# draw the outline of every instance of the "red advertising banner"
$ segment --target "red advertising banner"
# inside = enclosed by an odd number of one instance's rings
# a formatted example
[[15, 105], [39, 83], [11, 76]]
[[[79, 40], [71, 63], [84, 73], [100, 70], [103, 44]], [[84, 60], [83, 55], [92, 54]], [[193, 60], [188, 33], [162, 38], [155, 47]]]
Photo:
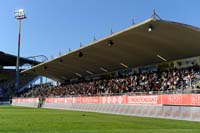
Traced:
[[[106, 96], [100, 97], [102, 96], [96, 97], [85, 97], [57, 98], [47, 98], [46, 97], [45, 102], [50, 103], [70, 103], [89, 104], [140, 104], [159, 105], [179, 105], [196, 106], [200, 106], [200, 94], [170, 94], [168, 95], [154, 95], [136, 96]], [[20, 102], [38, 102], [38, 98], [14, 98], [13, 101], [13, 103]]]
[[191, 105], [200, 105], [200, 94], [191, 94]]
[[100, 100], [101, 102], [101, 97], [77, 97], [75, 98], [74, 99], [74, 103], [87, 103], [85, 104], [90, 103], [97, 104], [101, 103]]
[[127, 104], [127, 96], [107, 96], [109, 97], [105, 96], [107, 97], [101, 97], [101, 102], [99, 103], [104, 104]]
[[191, 104], [190, 95], [191, 94], [173, 94], [169, 95], [162, 95], [162, 104], [165, 105], [190, 105]]
[[159, 95], [155, 95], [151, 96], [130, 96], [126, 97], [128, 98], [127, 104], [161, 104], [161, 96]]
[[19, 102], [38, 102], [38, 98], [16, 98], [12, 99], [13, 104], [14, 103]]
[[45, 102], [50, 103], [73, 103], [73, 98], [47, 98], [46, 97]]
[[189, 105], [189, 106], [193, 105], [200, 106], [200, 94], [172, 94], [170, 95], [162, 95], [162, 104], [165, 105]]

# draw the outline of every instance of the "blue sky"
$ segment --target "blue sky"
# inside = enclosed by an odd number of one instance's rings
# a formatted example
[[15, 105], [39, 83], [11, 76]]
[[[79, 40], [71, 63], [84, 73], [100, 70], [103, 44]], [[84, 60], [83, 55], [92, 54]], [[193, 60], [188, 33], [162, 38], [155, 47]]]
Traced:
[[23, 8], [26, 12], [28, 18], [22, 22], [21, 56], [25, 57], [43, 54], [50, 58], [52, 56], [58, 56], [60, 51], [63, 54], [68, 52], [69, 47], [72, 51], [80, 46], [80, 42], [84, 45], [86, 45], [92, 41], [94, 36], [98, 39], [109, 35], [111, 27], [115, 33], [116, 32], [131, 26], [131, 20], [134, 19], [136, 24], [150, 17], [154, 8], [162, 19], [180, 22], [200, 27], [200, 7], [199, 9], [200, 1], [198, 0], [128, 0], [0, 0], [0, 51], [2, 51], [17, 55], [17, 32], [18, 23], [14, 18], [13, 9]]

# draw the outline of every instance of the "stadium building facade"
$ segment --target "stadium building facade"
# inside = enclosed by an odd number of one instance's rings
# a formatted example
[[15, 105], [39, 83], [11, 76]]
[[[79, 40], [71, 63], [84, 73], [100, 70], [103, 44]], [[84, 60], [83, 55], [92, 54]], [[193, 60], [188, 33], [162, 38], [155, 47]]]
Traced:
[[[129, 28], [114, 34], [76, 50], [46, 62], [42, 63], [22, 72], [28, 74], [45, 76], [60, 82], [61, 86], [55, 88], [51, 86], [49, 90], [45, 90], [47, 86], [39, 86], [38, 92], [34, 92], [39, 97], [33, 98], [13, 98], [13, 105], [18, 106], [26, 106], [37, 107], [40, 97], [45, 97], [43, 108], [51, 108], [98, 112], [131, 115], [175, 119], [196, 121], [200, 121], [200, 99], [198, 82], [199, 80], [199, 68], [200, 62], [199, 53], [200, 49], [199, 45], [200, 41], [200, 29], [196, 27], [180, 23], [162, 20], [153, 17], [139, 24], [134, 25]], [[146, 76], [153, 78], [156, 82], [154, 87], [160, 88], [157, 90], [155, 89], [145, 90], [143, 85], [139, 85], [143, 87], [141, 92], [136, 93], [133, 91], [130, 93], [116, 94], [119, 96], [108, 96], [113, 93], [106, 92], [107, 96], [97, 93], [97, 96], [89, 96], [80, 95], [60, 95], [60, 98], [51, 97], [51, 95], [46, 96], [46, 92], [57, 94], [60, 90], [63, 84], [69, 84], [66, 88], [70, 86], [75, 87], [76, 82], [72, 84], [69, 82], [77, 80], [79, 85], [87, 80], [96, 79], [98, 80], [99, 75], [104, 75], [104, 78], [116, 78], [119, 76], [123, 76], [134, 75], [137, 79], [135, 73], [139, 74], [151, 71], [159, 71], [159, 73], [165, 73], [160, 75], [155, 73]], [[164, 91], [165, 89], [159, 89], [163, 86], [157, 86], [163, 77], [167, 79], [169, 74], [172, 80], [176, 76], [177, 81], [182, 80], [182, 84], [187, 88], [176, 87], [177, 83], [173, 80], [173, 85], [168, 85], [168, 81], [165, 86], [171, 86], [170, 91]], [[191, 85], [192, 81], [191, 77], [195, 77], [195, 86]], [[91, 86], [92, 82], [85, 82], [84, 87], [87, 83]], [[140, 79], [145, 81], [144, 76]], [[107, 85], [109, 80], [105, 80]], [[28, 90], [28, 94], [33, 92]], [[164, 72], [168, 70], [168, 74]], [[187, 76], [184, 75], [186, 72]]]
[[[16, 61], [17, 57], [14, 55], [8, 54], [1, 51], [0, 52], [0, 102], [6, 100], [8, 100], [10, 97], [14, 96], [15, 91], [19, 91], [15, 89], [15, 80], [16, 71], [15, 67], [16, 65]], [[20, 87], [19, 89], [24, 87], [25, 86], [26, 86], [34, 80], [36, 80], [37, 76], [36, 78], [35, 75], [27, 74], [22, 74], [20, 75], [21, 79], [19, 86]], [[21, 57], [20, 60], [20, 67], [26, 64], [28, 64], [32, 66], [35, 65], [39, 64], [40, 62], [33, 60]], [[21, 72], [24, 69], [20, 69]]]

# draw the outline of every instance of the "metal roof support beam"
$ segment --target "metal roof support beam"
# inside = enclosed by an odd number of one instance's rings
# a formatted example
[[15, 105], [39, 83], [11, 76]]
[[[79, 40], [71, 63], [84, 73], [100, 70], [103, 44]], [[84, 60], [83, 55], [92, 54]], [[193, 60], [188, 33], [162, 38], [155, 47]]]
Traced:
[[91, 75], [93, 75], [93, 73], [92, 72], [87, 70], [86, 72]]
[[103, 68], [101, 68], [99, 69], [105, 72], [107, 72], [109, 71]]
[[167, 61], [167, 59], [166, 59], [160, 55], [157, 55], [158, 58], [164, 61]]
[[124, 67], [124, 68], [128, 68], [129, 67], [125, 64], [121, 62], [120, 65]]
[[82, 77], [82, 75], [78, 73], [76, 73], [74, 74], [80, 77]]

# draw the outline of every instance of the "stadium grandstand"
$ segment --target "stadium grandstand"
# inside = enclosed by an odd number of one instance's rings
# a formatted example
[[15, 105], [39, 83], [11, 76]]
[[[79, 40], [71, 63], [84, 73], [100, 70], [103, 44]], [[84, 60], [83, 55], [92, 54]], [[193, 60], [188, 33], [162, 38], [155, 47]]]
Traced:
[[[124, 30], [97, 41], [97, 40], [86, 46], [80, 48], [48, 61], [41, 63], [21, 72], [21, 74], [29, 74], [37, 76], [44, 76], [52, 79], [56, 81], [56, 85], [49, 83], [35, 85], [19, 91], [16, 96], [19, 98], [13, 98], [13, 105], [24, 106], [32, 106], [37, 107], [37, 101], [45, 101], [43, 107], [98, 112], [132, 115], [154, 117], [200, 121], [199, 115], [194, 114], [200, 111], [199, 107], [200, 103], [199, 97], [200, 87], [199, 83], [200, 79], [200, 57], [199, 53], [200, 49], [199, 45], [200, 41], [200, 29], [190, 25], [158, 19], [155, 16], [143, 22], [134, 25]], [[186, 117], [185, 111], [190, 114], [196, 117]]]
[[[198, 58], [199, 54], [198, 52], [200, 49], [198, 45], [198, 39], [199, 37], [198, 32], [198, 28], [187, 25], [161, 20], [157, 20], [152, 18], [137, 25], [135, 25], [121, 32], [112, 35], [99, 41], [97, 41], [87, 46], [81, 48], [77, 50], [56, 58], [47, 62], [42, 63], [27, 70], [25, 70], [21, 73], [27, 73], [46, 76], [56, 80], [62, 83], [66, 83], [76, 81], [80, 82], [81, 81], [89, 80], [99, 78], [103, 75], [110, 78], [115, 77], [121, 76], [120, 72], [125, 70], [133, 74], [135, 70], [138, 73], [142, 73], [141, 67], [145, 66], [150, 65], [154, 71], [158, 69], [163, 69], [162, 64], [170, 64], [170, 61], [174, 61], [176, 62], [172, 62], [172, 66], [168, 65], [172, 70], [177, 68], [190, 67], [199, 64]], [[192, 59], [195, 61], [190, 61], [191, 64], [183, 66], [180, 60], [178, 63], [174, 60], [178, 60], [192, 57], [197, 57], [197, 59]], [[168, 73], [165, 75], [169, 75]], [[186, 73], [190, 74], [189, 72]]]
[[[8, 100], [10, 96], [13, 96], [15, 92], [15, 79], [16, 69], [15, 71], [16, 61], [17, 57], [14, 55], [8, 54], [1, 51], [0, 54], [0, 101]], [[20, 84], [20, 88], [21, 88], [28, 85], [28, 83], [29, 83], [35, 79], [36, 77], [30, 74], [21, 74], [20, 77], [21, 77]], [[30, 64], [28, 65], [33, 66], [39, 64], [40, 62], [33, 60], [25, 58], [20, 58], [20, 65], [21, 67], [27, 64]], [[22, 71], [23, 69], [19, 70]]]

